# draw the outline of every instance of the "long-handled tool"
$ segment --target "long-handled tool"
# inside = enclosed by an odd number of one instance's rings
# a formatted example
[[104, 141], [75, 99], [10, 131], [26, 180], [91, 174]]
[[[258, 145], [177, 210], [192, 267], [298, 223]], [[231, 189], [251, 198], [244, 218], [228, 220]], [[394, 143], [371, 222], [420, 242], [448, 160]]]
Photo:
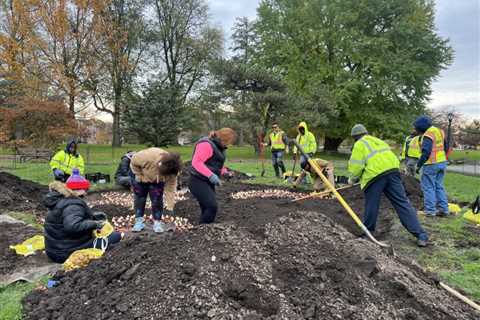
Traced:
[[295, 181], [295, 172], [297, 160], [297, 156], [295, 154], [294, 159], [294, 161], [292, 170], [291, 174], [288, 178], [288, 183], [294, 183]]
[[262, 167], [261, 176], [262, 178], [265, 174], [265, 159], [264, 148], [262, 144], [260, 151], [260, 158]]
[[[326, 190], [328, 191], [319, 192], [315, 192], [305, 196], [291, 200], [290, 200], [286, 203], [293, 203], [309, 199], [314, 198], [321, 197], [329, 194], [333, 191], [330, 190]], [[336, 189], [336, 191], [346, 190], [347, 189], [352, 188], [359, 185], [359, 183], [355, 184], [342, 187]]]
[[315, 171], [322, 180], [325, 186], [334, 194], [336, 198], [340, 203], [355, 222], [362, 230], [368, 237], [371, 241], [380, 246], [385, 248], [389, 248], [393, 254], [393, 248], [389, 245], [379, 241], [374, 237], [362, 222], [357, 215], [340, 194], [330, 182], [323, 174], [321, 169], [319, 168], [317, 164], [308, 154], [304, 152], [303, 148], [299, 145], [297, 141], [293, 140], [293, 142], [297, 148], [307, 160], [310, 165]]

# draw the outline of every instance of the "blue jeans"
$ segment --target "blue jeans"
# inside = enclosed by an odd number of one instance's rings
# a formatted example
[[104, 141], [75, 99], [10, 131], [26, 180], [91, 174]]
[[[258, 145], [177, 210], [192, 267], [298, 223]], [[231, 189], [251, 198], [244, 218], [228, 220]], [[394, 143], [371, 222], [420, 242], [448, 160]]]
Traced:
[[401, 180], [399, 172], [393, 172], [378, 178], [373, 182], [364, 190], [365, 196], [365, 205], [364, 224], [369, 231], [374, 232], [376, 227], [376, 222], [378, 217], [379, 209], [382, 193], [387, 197], [393, 206], [403, 226], [413, 235], [420, 240], [428, 240], [428, 236], [419, 223], [416, 211], [411, 204], [407, 196]]
[[438, 210], [444, 213], [448, 213], [448, 201], [447, 194], [444, 187], [444, 179], [447, 166], [447, 161], [439, 163], [424, 165], [422, 170], [421, 179], [421, 185], [424, 197], [424, 210], [426, 214], [435, 215]]
[[136, 181], [132, 178], [132, 186], [134, 194], [134, 208], [136, 217], [143, 217], [144, 215], [147, 197], [148, 194], [150, 197], [152, 208], [152, 212], [154, 220], [161, 220], [163, 211], [163, 202], [164, 182], [156, 183], [141, 183]]

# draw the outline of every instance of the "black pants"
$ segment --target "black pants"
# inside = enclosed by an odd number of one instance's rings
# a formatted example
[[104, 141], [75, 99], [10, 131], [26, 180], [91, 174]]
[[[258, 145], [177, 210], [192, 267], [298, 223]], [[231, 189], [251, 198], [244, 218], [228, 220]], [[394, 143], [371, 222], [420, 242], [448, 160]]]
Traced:
[[191, 174], [189, 182], [189, 190], [199, 203], [201, 210], [200, 223], [203, 224], [213, 223], [215, 219], [218, 209], [216, 198], [215, 187], [211, 183]]

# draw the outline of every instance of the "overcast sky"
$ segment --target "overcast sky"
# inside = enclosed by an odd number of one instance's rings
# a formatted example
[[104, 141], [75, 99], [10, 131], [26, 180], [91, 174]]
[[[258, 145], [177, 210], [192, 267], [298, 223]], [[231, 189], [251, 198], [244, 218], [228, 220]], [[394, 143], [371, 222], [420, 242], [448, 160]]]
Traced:
[[[480, 0], [436, 0], [436, 24], [440, 35], [450, 39], [451, 44], [455, 51], [455, 61], [448, 69], [443, 71], [440, 76], [433, 84], [433, 93], [429, 105], [434, 108], [448, 107], [453, 106], [457, 110], [463, 113], [468, 117], [480, 118]], [[260, 0], [243, 0], [239, 1], [225, 0], [208, 0], [212, 21], [223, 28], [227, 39], [230, 35], [232, 26], [236, 17], [245, 16], [253, 19], [256, 15], [256, 8]]]

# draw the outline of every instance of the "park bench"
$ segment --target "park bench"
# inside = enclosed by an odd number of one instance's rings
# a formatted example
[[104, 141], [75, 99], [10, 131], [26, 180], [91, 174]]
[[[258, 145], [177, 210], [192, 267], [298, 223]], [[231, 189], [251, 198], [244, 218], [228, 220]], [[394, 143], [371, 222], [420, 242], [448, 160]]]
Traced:
[[52, 155], [52, 151], [48, 149], [32, 148], [16, 148], [16, 157], [17, 159], [20, 163], [25, 162], [29, 160], [39, 160], [37, 159], [49, 161], [51, 159]]

